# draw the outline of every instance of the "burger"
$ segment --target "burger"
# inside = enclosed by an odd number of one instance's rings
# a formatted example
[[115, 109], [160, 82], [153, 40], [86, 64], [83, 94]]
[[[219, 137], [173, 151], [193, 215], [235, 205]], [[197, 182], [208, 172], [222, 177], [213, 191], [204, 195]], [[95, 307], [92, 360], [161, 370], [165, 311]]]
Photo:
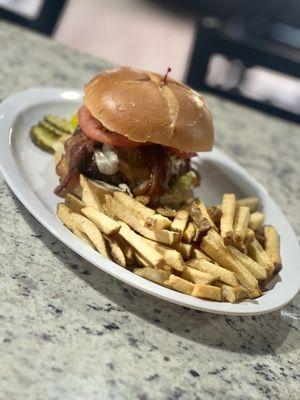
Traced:
[[79, 179], [80, 173], [102, 185], [119, 190], [125, 190], [134, 196], [147, 196], [150, 206], [165, 205], [176, 207], [184, 201], [191, 188], [199, 185], [200, 177], [191, 165], [191, 159], [197, 152], [210, 151], [213, 145], [213, 127], [212, 118], [202, 96], [187, 86], [168, 77], [169, 69], [164, 76], [155, 73], [126, 67], [106, 71], [92, 79], [86, 86], [84, 91], [83, 104], [78, 111], [78, 126], [72, 136], [65, 141], [63, 154], [56, 166], [56, 171], [61, 181], [55, 190], [56, 194], [63, 196], [67, 193], [77, 193], [79, 189]]

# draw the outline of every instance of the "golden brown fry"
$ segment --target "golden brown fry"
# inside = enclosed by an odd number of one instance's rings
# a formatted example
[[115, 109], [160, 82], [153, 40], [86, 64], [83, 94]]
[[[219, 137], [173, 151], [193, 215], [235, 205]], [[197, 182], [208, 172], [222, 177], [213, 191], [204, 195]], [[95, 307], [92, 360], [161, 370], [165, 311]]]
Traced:
[[176, 214], [176, 211], [170, 208], [166, 207], [160, 207], [156, 209], [156, 213], [157, 213], [166, 217], [170, 218], [174, 218]]
[[236, 243], [239, 247], [243, 247], [243, 243], [246, 232], [248, 225], [250, 216], [250, 212], [249, 207], [237, 207], [236, 209], [233, 226], [234, 234], [234, 238]]
[[77, 230], [77, 225], [71, 215], [71, 210], [63, 203], [59, 203], [57, 206], [57, 215], [66, 227], [72, 231]]
[[266, 269], [251, 258], [237, 249], [233, 247], [229, 247], [230, 250], [234, 257], [236, 257], [239, 262], [244, 265], [253, 276], [258, 280], [265, 280], [267, 277], [267, 273]]
[[201, 250], [195, 247], [192, 249], [191, 258], [192, 259], [206, 259], [208, 261], [212, 262], [211, 258]]
[[104, 210], [103, 209], [97, 193], [92, 186], [90, 181], [85, 177], [82, 175], [80, 175], [80, 184], [82, 188], [82, 200], [85, 206], [90, 206], [100, 211]]
[[259, 198], [255, 197], [246, 197], [248, 198], [243, 198], [236, 201], [236, 205], [242, 207], [249, 207], [251, 213], [257, 210], [260, 204]]
[[89, 220], [81, 215], [76, 213], [71, 213], [72, 218], [73, 218], [76, 223], [76, 225], [77, 229], [86, 234], [95, 247], [99, 253], [108, 258], [109, 258], [106, 247], [104, 239], [102, 234], [94, 223]]
[[231, 286], [238, 286], [238, 281], [234, 273], [225, 268], [219, 266], [205, 259], [193, 259], [188, 261], [187, 260], [187, 265], [200, 271], [218, 275], [219, 277], [218, 279], [223, 282]]
[[218, 274], [216, 273], [209, 273], [205, 272], [192, 268], [188, 266], [182, 273], [181, 276], [185, 279], [194, 283], [210, 284], [212, 283], [220, 278]]
[[195, 233], [195, 227], [192, 221], [187, 224], [187, 226], [183, 233], [182, 238], [185, 241], [189, 243], [191, 242], [194, 237]]
[[120, 233], [116, 233], [111, 237], [117, 242], [123, 253], [126, 259], [126, 265], [133, 265], [134, 261], [134, 253], [132, 249], [128, 243], [118, 234]]
[[144, 238], [144, 239], [148, 245], [157, 250], [163, 257], [166, 263], [166, 264], [179, 271], [183, 271], [186, 268], [181, 253], [174, 249], [157, 242]]
[[215, 225], [219, 227], [220, 225], [220, 221], [222, 213], [221, 209], [219, 207], [215, 206], [210, 206], [212, 207], [208, 207], [207, 210], [208, 213]]
[[280, 253], [280, 238], [278, 233], [274, 227], [270, 225], [264, 227], [265, 247], [265, 251], [268, 256], [274, 265], [276, 271], [280, 270], [282, 266], [281, 258]]
[[110, 258], [116, 263], [123, 267], [126, 267], [126, 261], [125, 256], [122, 251], [122, 250], [116, 241], [112, 238], [105, 235], [104, 234], [104, 238], [109, 248]]
[[202, 284], [195, 284], [194, 290], [193, 291], [191, 295], [195, 297], [212, 300], [218, 301], [222, 301], [222, 292], [220, 288], [215, 286], [208, 285]]
[[195, 286], [194, 284], [183, 279], [179, 277], [172, 274], [171, 274], [168, 279], [164, 282], [166, 286], [167, 286], [170, 288], [185, 294], [191, 295], [193, 291]]
[[156, 269], [147, 267], [143, 267], [145, 268], [138, 268], [134, 270], [134, 273], [148, 280], [152, 281], [161, 285], [164, 285], [165, 281], [167, 281], [171, 274], [166, 271]]
[[137, 252], [152, 265], [157, 268], [165, 264], [163, 257], [154, 249], [146, 243], [143, 237], [142, 237], [136, 233], [126, 225], [122, 224], [119, 234], [134, 248], [136, 252]]
[[119, 231], [121, 224], [100, 211], [99, 211], [92, 207], [85, 207], [81, 210], [84, 215], [96, 225], [100, 230], [102, 232], [107, 235], [111, 235]]
[[195, 202], [193, 202], [190, 208], [190, 215], [195, 225], [195, 234], [193, 240], [197, 241], [199, 236], [204, 236], [207, 232], [211, 227], [210, 223], [209, 222], [206, 217], [204, 217], [200, 208]]
[[258, 287], [258, 282], [254, 276], [238, 261], [233, 257], [229, 249], [225, 247], [222, 243], [222, 238], [217, 233], [212, 230], [210, 230], [206, 236], [202, 239], [201, 248], [207, 254], [221, 266], [234, 272], [241, 284], [249, 290], [252, 290]]
[[183, 258], [185, 259], [189, 259], [192, 251], [192, 245], [188, 243], [179, 242], [172, 245], [172, 249], [173, 248], [182, 254]]
[[138, 218], [110, 195], [106, 195], [105, 199], [106, 201], [106, 207], [109, 211], [111, 213], [120, 220], [124, 222], [136, 231], [145, 237], [152, 240], [169, 245], [173, 245], [173, 244], [178, 242], [180, 238], [178, 233], [169, 231], [167, 230], [153, 231], [143, 226], [144, 221]]
[[268, 276], [271, 276], [274, 272], [275, 268], [273, 263], [266, 252], [265, 251], [258, 241], [256, 239], [251, 243], [247, 246], [248, 251], [248, 255], [253, 259], [259, 264], [264, 267], [267, 271]]
[[233, 244], [234, 242], [234, 236], [233, 225], [236, 208], [236, 199], [234, 194], [225, 194], [223, 195], [222, 206], [222, 215], [220, 221], [220, 226], [221, 236], [223, 237], [225, 244]]
[[150, 208], [145, 206], [127, 194], [122, 192], [114, 192], [113, 196], [115, 201], [116, 200], [121, 204], [137, 218], [141, 219], [144, 221], [149, 217], [153, 216], [156, 212], [154, 210]]
[[172, 223], [170, 227], [170, 230], [177, 232], [182, 236], [182, 235], [185, 230], [189, 218], [189, 214], [187, 210], [178, 210], [176, 214]]
[[81, 213], [81, 209], [84, 207], [84, 203], [78, 198], [72, 194], [68, 193], [65, 198], [65, 203], [66, 205], [72, 212]]
[[150, 262], [137, 252], [135, 250], [134, 254], [134, 258], [138, 264], [139, 265], [140, 265], [144, 267], [148, 267], [153, 269], [154, 267]]
[[253, 230], [249, 228], [247, 228], [246, 231], [244, 239], [244, 243], [246, 247], [249, 243], [253, 242], [254, 238], [255, 238], [255, 234]]
[[265, 218], [265, 215], [262, 213], [257, 211], [252, 213], [251, 212], [249, 223], [249, 228], [253, 230], [255, 230], [259, 228], [263, 223]]
[[135, 199], [144, 205], [147, 205], [150, 201], [150, 197], [146, 195], [138, 195], [140, 196], [136, 196]]
[[150, 217], [147, 217], [145, 221], [144, 226], [152, 230], [158, 230], [165, 229], [169, 229], [172, 221], [165, 217], [159, 214], [155, 214]]
[[85, 243], [90, 247], [94, 249], [95, 248], [93, 244], [90, 240], [86, 234], [76, 229], [72, 230], [73, 233], [74, 234]]
[[262, 294], [262, 292], [260, 288], [259, 287], [249, 291], [248, 289], [247, 293], [247, 297], [251, 299], [254, 299], [260, 297]]
[[206, 218], [209, 223], [211, 227], [216, 229], [216, 227], [212, 219], [209, 214], [207, 209], [206, 206], [202, 200], [198, 199], [197, 198], [196, 203], [197, 205], [201, 211], [202, 215]]
[[223, 301], [227, 301], [233, 303], [235, 303], [244, 299], [247, 298], [248, 294], [247, 290], [245, 289], [241, 286], [237, 286], [233, 287], [222, 282], [219, 281], [214, 283], [214, 285], [219, 287], [222, 291], [222, 297]]

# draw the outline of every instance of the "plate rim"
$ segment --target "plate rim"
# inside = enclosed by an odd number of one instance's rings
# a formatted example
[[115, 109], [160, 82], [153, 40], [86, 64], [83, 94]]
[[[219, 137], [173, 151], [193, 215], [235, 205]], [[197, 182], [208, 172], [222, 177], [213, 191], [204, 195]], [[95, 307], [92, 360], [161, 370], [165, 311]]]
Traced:
[[[219, 303], [192, 297], [161, 286], [136, 275], [104, 257], [89, 247], [63, 226], [57, 218], [53, 219], [53, 215], [33, 192], [22, 175], [15, 161], [11, 139], [12, 127], [17, 116], [27, 107], [31, 107], [45, 101], [62, 101], [78, 103], [82, 96], [82, 92], [77, 89], [66, 87], [35, 87], [15, 94], [9, 97], [0, 104], [0, 127], [4, 126], [9, 129], [0, 135], [0, 169], [8, 185], [14, 194], [24, 206], [49, 232], [79, 255], [103, 271], [135, 288], [159, 298], [182, 306], [216, 314], [229, 315], [241, 315], [246, 316], [263, 314], [275, 311], [283, 307], [295, 297], [300, 288], [300, 280], [286, 300], [272, 307], [264, 307], [252, 301], [233, 304], [225, 302]], [[297, 244], [297, 238], [293, 228], [274, 200], [260, 182], [254, 178], [239, 164], [221, 151], [215, 147], [214, 152], [241, 176], [243, 180], [256, 187], [259, 192], [263, 193], [277, 210], [287, 225]], [[245, 303], [249, 304], [249, 308], [259, 308], [251, 311], [245, 309]], [[296, 250], [300, 260], [300, 250], [299, 245]]]

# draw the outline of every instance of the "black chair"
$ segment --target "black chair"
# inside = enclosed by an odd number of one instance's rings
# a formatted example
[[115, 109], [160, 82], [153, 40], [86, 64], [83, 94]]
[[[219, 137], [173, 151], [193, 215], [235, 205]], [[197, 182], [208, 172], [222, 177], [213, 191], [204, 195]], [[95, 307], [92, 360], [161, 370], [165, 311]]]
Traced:
[[51, 35], [54, 30], [60, 15], [65, 5], [66, 0], [44, 0], [42, 5], [37, 16], [33, 19], [27, 18], [24, 16], [15, 13], [4, 8], [0, 7], [0, 19], [8, 20], [9, 21], [40, 32], [46, 35]]

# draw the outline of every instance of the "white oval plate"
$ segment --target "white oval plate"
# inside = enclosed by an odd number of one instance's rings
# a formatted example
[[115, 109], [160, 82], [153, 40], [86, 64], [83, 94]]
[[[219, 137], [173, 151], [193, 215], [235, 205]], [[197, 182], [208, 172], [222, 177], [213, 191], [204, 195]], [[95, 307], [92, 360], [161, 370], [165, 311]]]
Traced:
[[240, 196], [258, 196], [262, 201], [264, 211], [266, 215], [266, 222], [275, 225], [281, 236], [281, 247], [283, 263], [283, 268], [279, 275], [278, 281], [273, 289], [265, 293], [261, 298], [254, 300], [248, 300], [238, 304], [221, 303], [194, 298], [168, 289], [146, 280], [121, 267], [92, 250], [63, 226], [55, 214], [56, 206], [60, 199], [52, 193], [57, 183], [57, 178], [55, 174], [53, 157], [37, 148], [31, 141], [29, 135], [30, 127], [38, 121], [44, 114], [51, 113], [63, 116], [70, 115], [75, 112], [81, 101], [81, 93], [71, 89], [37, 88], [14, 95], [3, 102], [0, 106], [0, 166], [7, 183], [18, 198], [37, 220], [66, 245], [100, 269], [136, 288], [160, 298], [184, 306], [209, 312], [232, 315], [246, 315], [266, 313], [281, 308], [297, 294], [300, 286], [299, 262], [300, 258], [300, 252], [296, 237], [290, 225], [278, 207], [262, 186], [258, 183], [241, 167], [218, 150], [208, 153], [202, 153], [195, 162], [196, 167], [200, 169], [203, 178], [201, 188], [198, 193], [207, 204], [218, 204], [224, 192], [233, 192]]

